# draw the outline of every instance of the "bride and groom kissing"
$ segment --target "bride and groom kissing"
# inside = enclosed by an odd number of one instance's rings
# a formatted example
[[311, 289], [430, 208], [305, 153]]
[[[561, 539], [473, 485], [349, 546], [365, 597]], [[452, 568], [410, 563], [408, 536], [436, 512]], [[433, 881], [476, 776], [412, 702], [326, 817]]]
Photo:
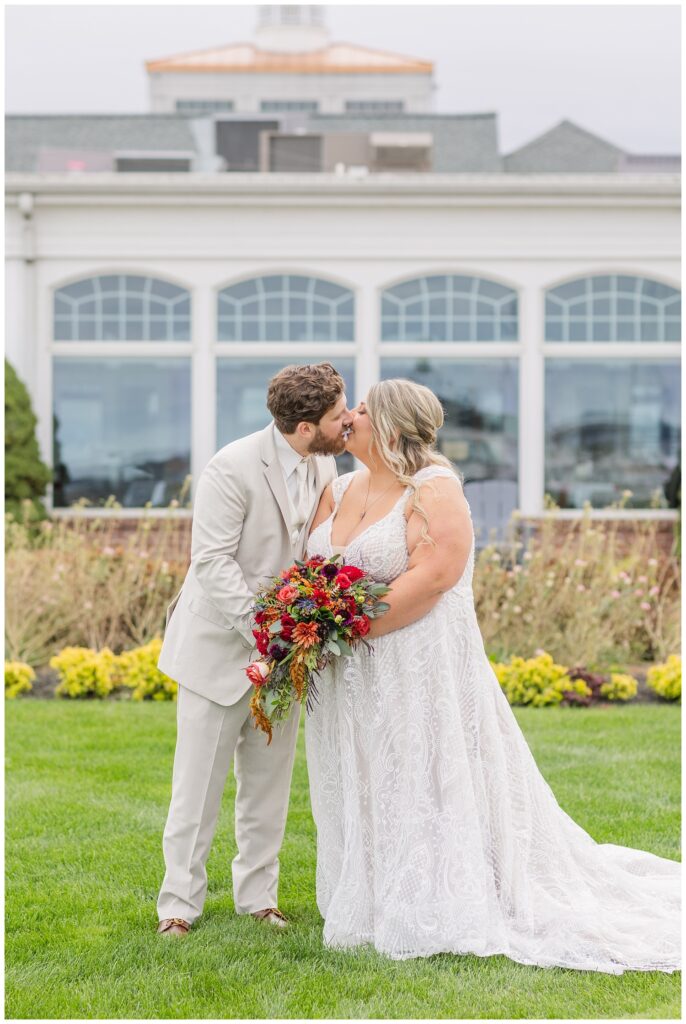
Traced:
[[[304, 556], [341, 554], [375, 581], [390, 585], [385, 615], [372, 620], [367, 646], [335, 661], [318, 687], [319, 699], [304, 721], [311, 802], [317, 833], [316, 895], [327, 947], [371, 946], [394, 960], [443, 953], [508, 956], [519, 963], [621, 974], [626, 970], [676, 971], [680, 966], [680, 863], [643, 851], [595, 841], [561, 809], [535, 762], [485, 652], [473, 599], [474, 532], [460, 477], [435, 447], [444, 412], [436, 396], [424, 386], [402, 379], [377, 382], [354, 410], [348, 411], [343, 379], [330, 363], [284, 367], [268, 384], [267, 406], [274, 420], [264, 429], [221, 448], [201, 473], [194, 501], [190, 566], [182, 588], [169, 606], [159, 669], [178, 682], [177, 733], [171, 800], [163, 841], [166, 870], [157, 905], [160, 935], [185, 935], [202, 913], [207, 889], [207, 862], [231, 760], [236, 777], [235, 830], [238, 853], [232, 862], [234, 909], [275, 927], [289, 926], [277, 898], [279, 854], [285, 827], [300, 712], [298, 703], [269, 746], [253, 724], [246, 668], [254, 648], [252, 606], [258, 587]], [[348, 450], [365, 467], [338, 477], [334, 456]]]

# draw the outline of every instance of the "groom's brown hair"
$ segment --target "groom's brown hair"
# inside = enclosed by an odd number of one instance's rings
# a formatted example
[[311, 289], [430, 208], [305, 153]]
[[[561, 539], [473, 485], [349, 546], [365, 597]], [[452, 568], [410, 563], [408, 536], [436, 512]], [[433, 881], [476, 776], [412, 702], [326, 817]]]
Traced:
[[323, 416], [338, 400], [345, 389], [345, 383], [342, 377], [329, 362], [319, 364], [291, 365], [285, 367], [269, 381], [267, 397], [267, 406], [279, 430], [286, 435], [294, 432], [299, 422], [304, 421], [317, 425]]

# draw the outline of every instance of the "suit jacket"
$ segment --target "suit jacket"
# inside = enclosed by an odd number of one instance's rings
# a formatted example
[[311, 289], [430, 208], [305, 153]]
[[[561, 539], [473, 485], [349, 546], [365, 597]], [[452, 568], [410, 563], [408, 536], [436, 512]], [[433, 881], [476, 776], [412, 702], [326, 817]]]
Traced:
[[315, 500], [308, 520], [299, 532], [291, 532], [287, 488], [273, 439], [274, 422], [262, 430], [230, 443], [216, 453], [200, 475], [194, 501], [190, 565], [182, 587], [168, 606], [165, 633], [157, 668], [183, 686], [225, 707], [237, 702], [251, 685], [244, 672], [254, 646], [250, 609], [258, 586], [304, 555], [310, 526], [322, 492], [337, 474], [334, 456], [314, 456]]

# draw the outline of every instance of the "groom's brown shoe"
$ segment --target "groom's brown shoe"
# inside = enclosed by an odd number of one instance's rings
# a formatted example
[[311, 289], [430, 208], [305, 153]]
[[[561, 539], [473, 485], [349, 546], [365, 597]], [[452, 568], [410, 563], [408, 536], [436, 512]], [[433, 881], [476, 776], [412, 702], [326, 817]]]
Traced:
[[264, 921], [276, 927], [285, 928], [288, 924], [288, 919], [276, 908], [268, 908], [257, 912], [253, 912], [251, 916], [252, 916], [256, 919]]
[[176, 918], [161, 920], [157, 930], [158, 934], [171, 935], [186, 935], [190, 929], [191, 925], [183, 919]]

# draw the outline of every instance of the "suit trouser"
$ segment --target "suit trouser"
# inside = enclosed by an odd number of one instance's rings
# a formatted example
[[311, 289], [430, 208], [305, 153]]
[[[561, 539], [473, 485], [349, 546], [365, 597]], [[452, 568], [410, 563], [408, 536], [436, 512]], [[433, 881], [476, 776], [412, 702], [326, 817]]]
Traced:
[[216, 826], [224, 787], [232, 757], [237, 784], [235, 811], [235, 831], [238, 853], [232, 863], [234, 902], [238, 915], [277, 906], [279, 853], [284, 834], [300, 712], [297, 704], [285, 724], [274, 729], [272, 742], [268, 747], [265, 733], [253, 727], [249, 706], [252, 688], [234, 705], [224, 707], [179, 685], [177, 713], [177, 738], [172, 781], [172, 795], [163, 841], [166, 871], [157, 903], [159, 918], [181, 917], [191, 924], [202, 912], [207, 890], [206, 864]]

